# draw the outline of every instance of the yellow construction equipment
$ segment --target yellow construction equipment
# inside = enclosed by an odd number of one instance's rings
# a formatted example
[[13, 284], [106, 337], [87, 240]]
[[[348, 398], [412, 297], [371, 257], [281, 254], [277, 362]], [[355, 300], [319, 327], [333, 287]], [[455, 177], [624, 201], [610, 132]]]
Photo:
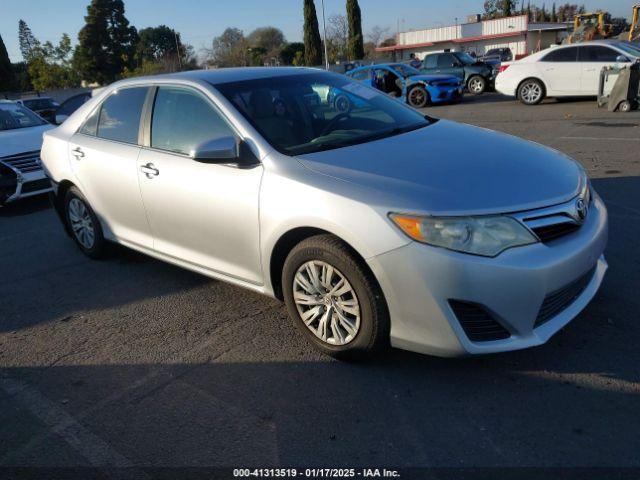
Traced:
[[564, 43], [577, 43], [590, 40], [607, 38], [611, 35], [612, 25], [605, 24], [606, 12], [596, 12], [594, 13], [588, 13], [576, 14], [574, 18], [574, 26], [572, 34], [565, 39]]
[[640, 41], [640, 3], [633, 6], [633, 13], [631, 26], [628, 37], [628, 41]]

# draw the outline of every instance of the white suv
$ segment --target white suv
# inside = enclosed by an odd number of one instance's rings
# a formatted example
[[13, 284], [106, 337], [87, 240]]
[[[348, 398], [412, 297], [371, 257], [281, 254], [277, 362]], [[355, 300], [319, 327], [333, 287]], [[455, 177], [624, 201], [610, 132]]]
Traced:
[[597, 96], [600, 74], [603, 67], [630, 63], [640, 59], [640, 47], [628, 42], [611, 40], [600, 40], [571, 45], [557, 46], [541, 51], [515, 62], [504, 62], [496, 79], [496, 90], [504, 95], [515, 96], [524, 104], [533, 105], [540, 103], [545, 97], [588, 96]]

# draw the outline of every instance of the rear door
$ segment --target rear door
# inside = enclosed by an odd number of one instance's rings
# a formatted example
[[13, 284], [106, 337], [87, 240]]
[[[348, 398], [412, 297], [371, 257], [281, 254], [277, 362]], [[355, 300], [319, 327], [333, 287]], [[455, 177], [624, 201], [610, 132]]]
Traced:
[[89, 117], [69, 142], [69, 152], [71, 164], [81, 190], [100, 219], [107, 235], [111, 232], [118, 239], [148, 248], [152, 248], [152, 239], [138, 184], [137, 161], [141, 149], [139, 145], [140, 118], [148, 91], [148, 87], [131, 87], [117, 90], [108, 97]]
[[579, 59], [582, 66], [581, 89], [583, 95], [597, 95], [599, 86], [600, 75], [602, 68], [616, 65], [618, 57], [623, 55], [617, 51], [609, 47], [601, 45], [586, 45], [579, 47]]
[[581, 87], [582, 67], [578, 60], [578, 47], [554, 48], [539, 61], [540, 74], [546, 86], [548, 96], [561, 96], [582, 95]]

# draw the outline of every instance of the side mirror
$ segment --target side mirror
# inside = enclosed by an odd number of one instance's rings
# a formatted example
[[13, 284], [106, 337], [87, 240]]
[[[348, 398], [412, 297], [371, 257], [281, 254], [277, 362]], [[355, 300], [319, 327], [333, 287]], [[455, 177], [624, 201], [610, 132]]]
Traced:
[[623, 55], [619, 55], [618, 57], [617, 55], [616, 62], [619, 63], [625, 63], [629, 62], [628, 58]]
[[56, 125], [58, 125], [62, 124], [65, 120], [69, 118], [69, 116], [67, 115], [61, 114], [57, 114], [55, 117], [55, 121]]
[[196, 146], [190, 153], [190, 157], [197, 161], [205, 163], [231, 163], [239, 158], [239, 148], [237, 139], [232, 136], [226, 136], [206, 141]]

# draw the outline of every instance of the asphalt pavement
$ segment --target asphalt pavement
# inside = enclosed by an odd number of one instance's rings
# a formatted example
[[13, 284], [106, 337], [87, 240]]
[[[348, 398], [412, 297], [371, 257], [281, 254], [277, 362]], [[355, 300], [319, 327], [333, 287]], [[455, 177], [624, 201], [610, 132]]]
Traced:
[[86, 259], [64, 233], [46, 199], [34, 199], [0, 210], [0, 474], [3, 467], [94, 467], [102, 473], [114, 467], [138, 474], [143, 467], [262, 467], [285, 466], [324, 467], [640, 467], [640, 113], [610, 113], [597, 109], [593, 101], [548, 102], [531, 108], [491, 93], [458, 104], [425, 109], [425, 113], [517, 135], [558, 149], [579, 160], [589, 172], [610, 213], [610, 243], [606, 254], [610, 268], [600, 292], [583, 313], [543, 346], [524, 351], [476, 358], [440, 359], [395, 350], [361, 365], [342, 363], [317, 354], [292, 325], [282, 304], [248, 291], [192, 273], [122, 248], [104, 262]]

